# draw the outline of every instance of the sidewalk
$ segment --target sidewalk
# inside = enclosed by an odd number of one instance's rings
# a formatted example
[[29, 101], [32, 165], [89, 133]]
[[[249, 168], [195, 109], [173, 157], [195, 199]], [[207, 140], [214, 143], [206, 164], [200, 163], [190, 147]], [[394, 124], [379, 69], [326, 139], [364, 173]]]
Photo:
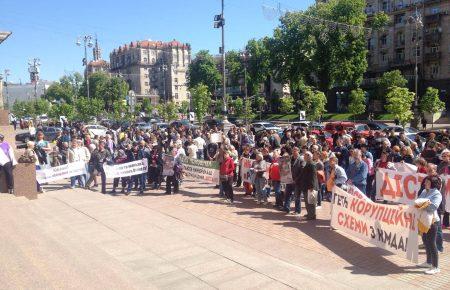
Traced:
[[[252, 199], [237, 195], [237, 204], [233, 206], [223, 204], [217, 196], [218, 191], [209, 184], [183, 182], [183, 194], [167, 196], [160, 192], [151, 192], [144, 196], [103, 195], [92, 191], [63, 189], [60, 185], [54, 185], [35, 202], [0, 194], [0, 241], [3, 246], [0, 252], [0, 283], [4, 289], [68, 288], [99, 289], [137, 289], [148, 288], [171, 289], [211, 288], [228, 289], [269, 289], [306, 288], [310, 289], [391, 288], [415, 289], [420, 288], [447, 289], [450, 284], [449, 231], [444, 232], [446, 252], [440, 255], [441, 273], [431, 278], [403, 259], [330, 230], [328, 202], [318, 211], [319, 219], [314, 222], [306, 222], [267, 207], [259, 206]], [[421, 249], [420, 262], [425, 258]]]

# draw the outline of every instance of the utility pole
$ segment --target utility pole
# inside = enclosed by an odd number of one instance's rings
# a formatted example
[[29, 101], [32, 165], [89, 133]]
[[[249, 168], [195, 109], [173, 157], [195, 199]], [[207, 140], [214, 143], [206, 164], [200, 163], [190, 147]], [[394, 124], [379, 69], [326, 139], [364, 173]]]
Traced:
[[[87, 50], [88, 46], [90, 49], [93, 45], [92, 41], [93, 37], [90, 35], [84, 35], [86, 36], [78, 37], [77, 40], [76, 45], [79, 46], [84, 45], [84, 58], [82, 62], [85, 67], [85, 74], [84, 72], [87, 88], [87, 97], [89, 100], [90, 96], [89, 82], [88, 71], [88, 66], [87, 68], [88, 62]], [[83, 43], [81, 42], [82, 40], [83, 42]]]
[[160, 68], [161, 72], [162, 70], [163, 76], [163, 90], [164, 104], [167, 104], [166, 87], [166, 72], [168, 68], [166, 64], [165, 65], [163, 60], [162, 64], [163, 63], [161, 67]]
[[215, 15], [214, 20], [214, 28], [221, 28], [222, 38], [222, 45], [220, 49], [220, 51], [222, 55], [222, 64], [223, 86], [223, 112], [224, 118], [226, 121], [227, 115], [226, 117], [227, 111], [226, 89], [226, 68], [225, 63], [226, 65], [225, 44], [225, 32], [224, 28], [225, 24], [224, 11], [224, 0], [221, 0], [221, 14], [219, 15]]
[[244, 61], [244, 88], [245, 92], [244, 96], [244, 102], [245, 118], [245, 122], [247, 129], [248, 127], [248, 97], [247, 78], [247, 72], [248, 60], [251, 56], [251, 54], [246, 50], [240, 54]]
[[418, 95], [419, 91], [418, 90], [418, 77], [419, 79], [418, 70], [418, 64], [419, 52], [418, 54], [419, 46], [419, 31], [423, 26], [422, 16], [418, 10], [417, 4], [416, 6], [415, 15], [408, 17], [408, 22], [415, 25], [415, 66], [414, 72], [415, 76], [415, 91], [414, 106], [413, 110], [414, 114], [414, 117], [411, 123], [411, 127], [417, 128], [420, 122], [419, 118], [418, 103], [419, 96]]
[[6, 97], [6, 106], [9, 110], [9, 96], [8, 79], [9, 74], [10, 76], [10, 71], [9, 69], [5, 69], [4, 72], [5, 81]]
[[30, 74], [30, 80], [34, 85], [34, 99], [37, 100], [37, 86], [39, 79], [39, 68], [41, 64], [39, 58], [34, 58], [34, 59], [28, 61], [29, 68], [28, 70]]

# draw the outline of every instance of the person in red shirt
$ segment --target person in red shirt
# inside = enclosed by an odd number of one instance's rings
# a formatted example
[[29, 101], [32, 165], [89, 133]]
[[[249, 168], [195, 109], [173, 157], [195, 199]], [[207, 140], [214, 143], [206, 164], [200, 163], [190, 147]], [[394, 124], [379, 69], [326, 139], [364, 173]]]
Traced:
[[268, 192], [267, 197], [268, 195], [269, 197], [271, 188], [273, 188], [273, 189], [275, 193], [275, 202], [274, 207], [279, 207], [277, 208], [283, 209], [283, 198], [281, 195], [281, 189], [279, 163], [279, 152], [278, 150], [274, 150], [273, 155], [273, 162], [270, 164], [269, 169], [269, 184], [272, 186], [268, 190]]
[[232, 186], [233, 182], [234, 172], [235, 168], [235, 164], [233, 159], [228, 151], [224, 151], [223, 156], [223, 161], [220, 165], [220, 181], [224, 192], [227, 199], [230, 203], [234, 203], [234, 195]]

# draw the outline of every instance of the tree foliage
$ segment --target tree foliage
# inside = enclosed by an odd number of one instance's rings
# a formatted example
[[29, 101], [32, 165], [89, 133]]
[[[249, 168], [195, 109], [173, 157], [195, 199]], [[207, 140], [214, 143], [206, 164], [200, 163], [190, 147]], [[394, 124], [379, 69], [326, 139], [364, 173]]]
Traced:
[[384, 106], [389, 113], [393, 114], [403, 127], [413, 118], [413, 111], [410, 109], [414, 101], [415, 94], [411, 92], [406, 88], [396, 87], [398, 86], [394, 86], [389, 88], [386, 98], [387, 104]]
[[74, 118], [75, 114], [75, 110], [74, 106], [66, 103], [59, 103], [61, 104], [56, 104], [52, 105], [48, 116], [56, 120], [59, 120], [60, 116], [65, 116], [68, 120], [72, 120]]
[[390, 88], [395, 87], [405, 88], [408, 82], [403, 76], [400, 70], [395, 70], [387, 72], [386, 72], [378, 79], [377, 80], [377, 94], [379, 99], [382, 100], [386, 97], [386, 95], [390, 89]]
[[439, 90], [435, 88], [431, 87], [428, 87], [425, 93], [421, 98], [419, 106], [422, 113], [430, 113], [434, 114], [439, 112], [445, 109], [445, 103], [439, 99]]
[[12, 110], [13, 114], [19, 118], [27, 117], [28, 116], [33, 117], [37, 116], [35, 114], [35, 110], [34, 103], [29, 101], [20, 101], [16, 100], [13, 105]]
[[80, 88], [83, 81], [83, 77], [79, 73], [75, 73], [62, 76], [59, 81], [54, 83], [50, 85], [45, 94], [44, 98], [52, 102], [54, 101], [59, 102], [64, 102], [72, 105], [79, 94]]
[[350, 101], [348, 107], [349, 114], [350, 113], [354, 115], [358, 115], [363, 114], [366, 110], [366, 92], [359, 88], [358, 89], [352, 90], [349, 97], [350, 97]]
[[45, 99], [38, 99], [34, 101], [32, 101], [34, 106], [34, 114], [38, 116], [40, 115], [47, 114], [49, 113], [50, 109], [50, 102]]
[[151, 100], [148, 98], [144, 98], [142, 102], [141, 109], [142, 111], [146, 113], [147, 116], [153, 115], [152, 114], [154, 108], [152, 104], [151, 105]]
[[280, 104], [279, 111], [284, 114], [286, 114], [291, 113], [294, 109], [295, 105], [295, 101], [293, 97], [289, 95], [287, 96], [285, 96], [280, 99]]
[[312, 6], [305, 11], [288, 13], [281, 17], [281, 24], [275, 29], [273, 38], [269, 42], [271, 53], [272, 66], [274, 70], [276, 79], [280, 82], [289, 83], [291, 87], [291, 92], [297, 99], [304, 84], [315, 87], [322, 91], [327, 91], [335, 86], [346, 86], [356, 88], [361, 82], [367, 67], [366, 53], [367, 54], [365, 35], [362, 30], [358, 31], [338, 28], [316, 21], [305, 21], [309, 16], [358, 26], [364, 26], [366, 19], [364, 9], [366, 4], [364, 0], [332, 0]]
[[388, 14], [387, 14], [383, 11], [376, 13], [371, 21], [371, 28], [372, 28], [376, 30], [380, 30], [387, 26], [390, 20], [390, 18]]
[[104, 107], [105, 107], [103, 99], [93, 98], [94, 99], [89, 99], [85, 97], [81, 97], [76, 100], [75, 104], [76, 110], [75, 118], [81, 121], [87, 122], [93, 117], [97, 117], [101, 115], [104, 111]]
[[185, 114], [183, 115], [188, 115], [190, 110], [190, 102], [188, 100], [184, 100], [180, 103], [179, 108], [180, 113]]
[[247, 62], [247, 80], [248, 94], [251, 96], [258, 94], [260, 84], [265, 82], [268, 77], [272, 75], [271, 63], [270, 59], [271, 55], [269, 49], [270, 41], [268, 37], [263, 38], [258, 40], [254, 39], [249, 40], [246, 46], [246, 50], [249, 56]]
[[198, 84], [190, 90], [193, 107], [197, 120], [199, 123], [203, 122], [203, 118], [207, 113], [211, 104], [211, 94], [209, 91], [208, 86], [207, 86], [203, 84]]
[[243, 79], [244, 75], [244, 63], [240, 52], [235, 50], [232, 50], [227, 52], [226, 57], [226, 65], [228, 81], [232, 87], [240, 86], [241, 84], [241, 79]]
[[157, 105], [158, 114], [167, 122], [169, 122], [178, 118], [178, 113], [179, 109], [177, 103], [170, 101], [165, 103], [161, 103]]
[[311, 120], [317, 120], [321, 118], [322, 114], [326, 112], [327, 99], [324, 93], [307, 86], [302, 88], [302, 92], [303, 98], [299, 102], [300, 107], [306, 112], [307, 117]]
[[221, 76], [213, 57], [207, 50], [200, 50], [189, 66], [188, 73], [188, 84], [189, 90], [200, 84], [204, 84], [208, 86], [208, 90], [212, 95], [216, 87], [220, 87], [221, 83]]

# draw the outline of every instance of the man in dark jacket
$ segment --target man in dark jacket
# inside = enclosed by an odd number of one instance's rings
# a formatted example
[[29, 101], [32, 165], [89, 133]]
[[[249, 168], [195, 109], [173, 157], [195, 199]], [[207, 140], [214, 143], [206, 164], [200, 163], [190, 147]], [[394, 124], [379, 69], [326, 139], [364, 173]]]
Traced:
[[[304, 196], [305, 200], [305, 205], [307, 212], [305, 216], [307, 220], [316, 220], [316, 207], [315, 203], [311, 205], [308, 201], [308, 192], [313, 190], [317, 191], [319, 190], [316, 165], [312, 161], [313, 155], [309, 151], [304, 154], [305, 164], [302, 170], [301, 178], [300, 183], [300, 189]], [[316, 195], [317, 197], [317, 192]]]
[[105, 142], [101, 141], [98, 146], [98, 149], [94, 150], [91, 155], [91, 158], [89, 162], [89, 166], [93, 172], [90, 172], [90, 178], [86, 184], [86, 188], [90, 189], [90, 185], [97, 174], [100, 173], [101, 177], [102, 188], [101, 192], [106, 195], [106, 175], [104, 170], [103, 165], [109, 161], [112, 161], [112, 156], [110, 152], [105, 147]]
[[298, 147], [294, 147], [292, 150], [291, 161], [291, 170], [292, 176], [294, 183], [286, 185], [285, 194], [285, 203], [284, 207], [286, 212], [289, 213], [290, 211], [290, 206], [292, 199], [292, 195], [295, 194], [295, 214], [300, 214], [301, 210], [301, 193], [299, 185], [301, 182], [302, 177], [303, 161], [300, 156]]

